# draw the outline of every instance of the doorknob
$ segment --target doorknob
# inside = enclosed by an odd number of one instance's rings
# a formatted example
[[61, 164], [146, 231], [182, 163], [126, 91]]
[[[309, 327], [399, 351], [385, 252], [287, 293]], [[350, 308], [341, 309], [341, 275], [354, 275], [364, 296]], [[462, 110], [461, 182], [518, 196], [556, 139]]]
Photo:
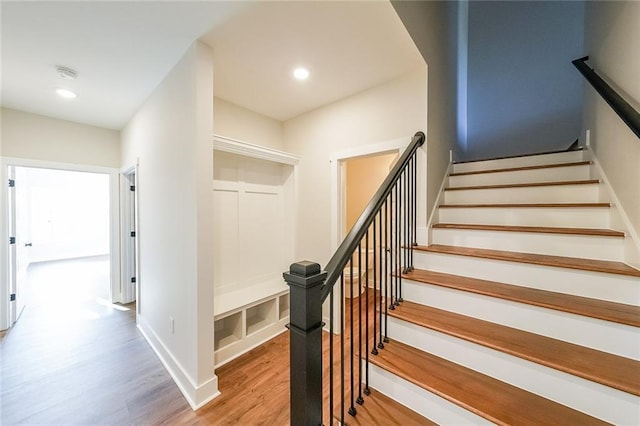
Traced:
[[25, 243], [24, 246], [27, 247], [32, 247], [32, 243]]

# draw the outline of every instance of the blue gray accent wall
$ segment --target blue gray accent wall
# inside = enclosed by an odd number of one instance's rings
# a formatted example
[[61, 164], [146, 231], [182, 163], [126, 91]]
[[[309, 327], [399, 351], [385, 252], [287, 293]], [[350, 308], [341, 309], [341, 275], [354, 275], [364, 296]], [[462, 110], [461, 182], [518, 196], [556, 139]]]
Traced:
[[[458, 160], [470, 160], [566, 149], [580, 135], [583, 94], [583, 81], [570, 62], [584, 55], [584, 27], [585, 7], [583, 1], [469, 1], [468, 9], [466, 144], [458, 142]], [[464, 43], [459, 43], [458, 47], [464, 47]]]

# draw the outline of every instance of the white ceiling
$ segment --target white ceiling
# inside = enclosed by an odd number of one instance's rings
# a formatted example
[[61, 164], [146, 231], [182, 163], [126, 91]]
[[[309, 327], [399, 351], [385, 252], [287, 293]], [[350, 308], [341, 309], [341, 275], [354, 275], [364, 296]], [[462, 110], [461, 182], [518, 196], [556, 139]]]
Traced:
[[[113, 129], [121, 129], [195, 39], [200, 39], [214, 49], [215, 96], [282, 121], [400, 76], [424, 65], [420, 56], [390, 4], [386, 1], [226, 2], [217, 1], [61, 2], [1, 1], [1, 101], [5, 107]], [[74, 68], [80, 76], [74, 81], [62, 80], [55, 71], [56, 64]], [[312, 74], [309, 80], [301, 83], [292, 79], [291, 72], [298, 65], [308, 66]], [[80, 95], [76, 100], [62, 100], [53, 91], [60, 86], [70, 87]]]

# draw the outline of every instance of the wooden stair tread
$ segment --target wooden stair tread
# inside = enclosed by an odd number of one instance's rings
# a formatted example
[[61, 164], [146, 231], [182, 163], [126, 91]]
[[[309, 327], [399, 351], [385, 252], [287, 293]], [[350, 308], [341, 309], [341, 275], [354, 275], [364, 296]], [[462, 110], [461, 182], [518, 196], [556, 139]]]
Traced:
[[492, 203], [490, 204], [443, 204], [439, 205], [439, 208], [528, 208], [532, 207], [537, 208], [537, 207], [554, 208], [611, 208], [611, 203]]
[[389, 311], [389, 315], [396, 318], [481, 345], [530, 361], [592, 381], [629, 393], [640, 396], [640, 361], [615, 355], [529, 332], [443, 310], [411, 302], [405, 301], [393, 311]]
[[541, 307], [627, 325], [636, 327], [640, 327], [640, 307], [636, 306], [560, 293], [466, 277], [425, 270], [416, 269], [401, 276], [410, 280], [502, 299]]
[[585, 414], [467, 368], [399, 342], [391, 340], [377, 356], [369, 357], [372, 363], [412, 383], [497, 424], [505, 425], [578, 424], [582, 425], [606, 423]]
[[421, 251], [466, 256], [489, 259], [515, 262], [573, 269], [637, 277], [640, 277], [640, 270], [634, 268], [621, 262], [588, 259], [525, 253], [486, 249], [441, 245], [431, 245], [429, 246], [415, 246], [414, 248]]
[[510, 172], [530, 170], [534, 170], [552, 168], [566, 167], [570, 167], [586, 165], [589, 165], [593, 162], [589, 161], [583, 161], [579, 162], [559, 163], [542, 165], [526, 166], [505, 168], [473, 171], [452, 173], [448, 176], [459, 176], [472, 175], [493, 173]]
[[491, 225], [463, 224], [456, 224], [438, 223], [431, 227], [438, 229], [453, 229], [476, 230], [494, 231], [517, 232], [540, 233], [565, 234], [576, 235], [602, 236], [613, 237], [625, 237], [624, 232], [607, 229], [574, 228], [558, 227], [515, 226]]
[[[374, 389], [370, 387], [371, 395], [365, 396], [363, 405], [356, 405], [357, 412], [356, 416], [345, 415], [345, 425], [358, 425], [367, 426], [379, 424], [383, 420], [385, 425], [392, 426], [435, 426], [435, 423], [387, 396]], [[339, 424], [339, 419], [335, 419], [334, 424]]]
[[594, 179], [592, 180], [561, 181], [545, 182], [522, 183], [514, 184], [507, 184], [487, 185], [456, 187], [449, 187], [444, 189], [444, 191], [473, 190], [486, 189], [497, 189], [518, 188], [537, 187], [554, 186], [577, 185], [582, 185], [599, 184], [600, 180]]

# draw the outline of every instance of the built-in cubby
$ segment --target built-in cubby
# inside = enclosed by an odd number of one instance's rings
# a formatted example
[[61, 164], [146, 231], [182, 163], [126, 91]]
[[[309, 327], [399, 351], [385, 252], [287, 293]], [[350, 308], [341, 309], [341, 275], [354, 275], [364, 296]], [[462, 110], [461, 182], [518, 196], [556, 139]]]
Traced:
[[231, 360], [286, 330], [285, 326], [289, 321], [289, 290], [281, 275], [295, 260], [295, 183], [297, 158], [289, 154], [223, 137], [217, 135], [214, 139], [214, 167], [213, 186], [214, 216], [214, 339], [215, 347], [214, 362], [217, 367]]
[[283, 294], [285, 295], [281, 295], [278, 299], [279, 307], [279, 319], [281, 320], [289, 317], [290, 313], [289, 296], [288, 294]]
[[[251, 302], [245, 305], [236, 306], [232, 310], [215, 315], [214, 321], [215, 365], [220, 366], [286, 330], [285, 326], [289, 321], [289, 291], [285, 283], [279, 283], [279, 287], [273, 286], [270, 295], [259, 299], [242, 299]], [[262, 291], [267, 291], [263, 286]]]
[[221, 318], [214, 322], [214, 343], [216, 348], [223, 348], [241, 340], [243, 337], [242, 312], [237, 312]]
[[246, 309], [246, 335], [248, 336], [261, 330], [272, 324], [276, 321], [276, 299], [271, 299]]

